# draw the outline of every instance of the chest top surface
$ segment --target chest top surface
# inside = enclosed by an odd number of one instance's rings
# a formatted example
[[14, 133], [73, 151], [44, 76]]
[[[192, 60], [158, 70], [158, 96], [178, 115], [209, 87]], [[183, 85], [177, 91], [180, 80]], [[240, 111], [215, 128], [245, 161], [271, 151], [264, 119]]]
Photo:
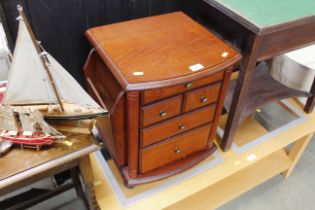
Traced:
[[315, 0], [285, 0], [287, 1], [279, 0], [204, 0], [207, 2], [221, 10], [234, 19], [242, 23], [243, 24], [247, 22], [248, 26], [253, 28], [257, 32], [267, 28], [274, 27], [284, 24], [308, 18], [315, 16]]
[[239, 54], [207, 30], [184, 14], [180, 12], [128, 21], [89, 29], [86, 34], [92, 44], [105, 62], [111, 64], [109, 68], [124, 88], [137, 85], [146, 88], [152, 88], [157, 81], [170, 84], [179, 78], [185, 76], [199, 75], [203, 72], [214, 73], [223, 66], [227, 66], [233, 59], [237, 61], [240, 57]]

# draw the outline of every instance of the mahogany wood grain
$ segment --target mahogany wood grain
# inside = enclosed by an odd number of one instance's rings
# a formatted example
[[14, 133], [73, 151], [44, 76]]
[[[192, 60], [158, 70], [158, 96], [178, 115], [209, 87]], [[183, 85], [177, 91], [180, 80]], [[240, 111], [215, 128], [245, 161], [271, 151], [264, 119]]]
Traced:
[[163, 88], [148, 90], [143, 91], [142, 96], [142, 103], [145, 104], [164, 98], [181, 93], [192, 90], [199, 87], [210, 84], [214, 82], [219, 81], [223, 79], [224, 73], [221, 71], [205, 78], [200, 79], [195, 81], [188, 82], [184, 84]]
[[174, 138], [169, 139], [158, 144], [149, 146], [142, 149], [140, 149], [140, 161], [139, 159], [140, 167], [140, 173], [144, 173], [164, 165], [183, 158], [195, 152], [200, 151], [206, 149], [208, 141], [208, 137], [210, 132], [211, 124], [209, 124], [193, 130], [183, 134], [181, 134]]
[[[234, 63], [234, 59], [239, 60], [239, 54], [223, 42], [200, 25], [184, 14], [180, 12], [168, 14], [128, 21], [94, 28], [87, 31], [86, 35], [93, 46], [105, 62], [116, 79], [124, 90], [130, 90], [149, 89], [154, 87], [163, 87], [172, 85], [176, 85], [173, 80], [178, 84], [185, 82], [177, 78], [197, 74], [205, 74], [216, 73], [222, 64], [226, 67]], [[201, 64], [204, 68], [197, 72], [191, 71], [189, 67], [196, 64]], [[143, 72], [142, 75], [135, 76], [133, 72]], [[228, 53], [226, 57], [221, 57], [224, 52]]]
[[194, 111], [166, 121], [146, 128], [142, 129], [141, 134], [141, 146], [144, 147], [159, 141], [173, 136], [187, 131], [191, 129], [204, 124], [212, 121], [215, 113], [216, 105], [211, 105]]
[[208, 105], [217, 101], [219, 96], [221, 85], [221, 83], [216, 83], [209, 86], [202, 88], [189, 92], [186, 93], [184, 97], [183, 112], [185, 112], [204, 106]]
[[128, 92], [127, 95], [127, 131], [128, 153], [128, 162], [129, 168], [128, 166], [130, 176], [134, 178], [137, 177], [138, 173], [138, 158], [139, 136], [139, 104], [140, 100], [139, 96], [139, 92]]
[[207, 158], [217, 150], [216, 146], [215, 145], [209, 149], [206, 149], [199, 152], [196, 152], [190, 155], [183, 159], [178, 160], [174, 162], [150, 171], [146, 173], [140, 174], [139, 174], [137, 178], [133, 178], [129, 176], [128, 172], [128, 168], [127, 166], [121, 169], [121, 172], [125, 182], [126, 186], [131, 188], [137, 185], [143, 184], [163, 179], [177, 174], [189, 169]]
[[[214, 35], [182, 13], [169, 14], [98, 27], [88, 31], [86, 35], [94, 47], [96, 56], [92, 52], [85, 69], [86, 75], [93, 90], [89, 86], [90, 91], [96, 92], [99, 100], [108, 106], [113, 134], [111, 140], [104, 140], [106, 146], [113, 157], [128, 186], [144, 183], [174, 175], [191, 167], [204, 159], [214, 151], [213, 139], [209, 139], [210, 130], [217, 129], [212, 127], [214, 115], [217, 121], [221, 111], [216, 104], [222, 104], [221, 91], [222, 82], [227, 80], [225, 71], [240, 60], [240, 55]], [[177, 150], [179, 154], [174, 156], [173, 152], [167, 151], [167, 145], [177, 146], [183, 146], [184, 152]], [[198, 63], [203, 66], [200, 70], [192, 71], [189, 67]], [[109, 125], [99, 125], [100, 130], [107, 134]], [[183, 101], [185, 94], [187, 103], [187, 113], [183, 113]], [[186, 127], [181, 131], [177, 130], [181, 122]], [[207, 100], [201, 103], [200, 96], [207, 96]], [[106, 134], [102, 138], [109, 138]], [[165, 157], [163, 149], [167, 152]], [[153, 160], [158, 162], [150, 164]], [[147, 155], [151, 158], [142, 157]], [[140, 168], [143, 163], [144, 168]]]
[[[110, 125], [106, 124], [106, 129], [103, 121], [105, 119], [100, 119], [97, 127], [101, 134], [106, 147], [110, 152], [112, 156], [119, 166], [123, 166], [127, 163], [126, 150], [126, 143], [125, 138], [126, 132], [126, 128], [124, 123], [120, 123], [125, 121], [125, 97], [121, 97], [122, 90], [120, 86], [114, 78], [106, 65], [104, 64], [95, 50], [91, 50], [90, 54], [84, 67], [84, 72], [86, 79], [91, 81], [87, 83], [88, 90], [92, 97], [101, 104], [104, 103], [106, 107], [109, 111], [111, 125], [108, 129], [107, 127]], [[96, 89], [97, 90], [92, 90], [91, 84]], [[95, 91], [97, 91], [99, 97], [96, 96]], [[113, 135], [113, 139], [110, 135]], [[107, 130], [110, 129], [111, 131]]]
[[[106, 106], [106, 108], [110, 111], [113, 107], [116, 100], [122, 90], [121, 86], [117, 82], [114, 78], [112, 74], [104, 63], [94, 49], [90, 51], [90, 53], [85, 65], [84, 66], [83, 70], [86, 78], [90, 80], [93, 84]], [[94, 99], [101, 104], [101, 103], [94, 93], [89, 83], [87, 83], [87, 85], [89, 92]]]
[[181, 113], [182, 100], [182, 96], [181, 95], [173, 98], [162, 101], [152, 105], [147, 106], [142, 108], [142, 117], [143, 123], [142, 123], [144, 127], [152, 124], [158, 122], [162, 121], [177, 115]]

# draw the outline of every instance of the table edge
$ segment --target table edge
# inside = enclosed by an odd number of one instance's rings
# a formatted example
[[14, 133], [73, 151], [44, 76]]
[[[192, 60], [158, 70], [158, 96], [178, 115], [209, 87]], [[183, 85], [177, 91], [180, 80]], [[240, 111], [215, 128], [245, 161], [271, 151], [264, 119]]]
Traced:
[[231, 9], [220, 4], [214, 0], [202, 0], [206, 3], [223, 13], [240, 24], [247, 29], [259, 36], [268, 34], [273, 33], [291, 28], [297, 27], [303, 25], [308, 24], [312, 22], [315, 24], [315, 15], [301, 18], [296, 20], [293, 20], [286, 22], [262, 28], [258, 25], [244, 18], [237, 13]]
[[[20, 182], [29, 178], [32, 176], [57, 167], [64, 164], [75, 160], [83, 157], [87, 155], [100, 149], [100, 148], [101, 147], [96, 144], [92, 144], [85, 147], [76, 151], [74, 151], [65, 155], [46, 162], [21, 172], [0, 180], [0, 189], [3, 189], [10, 186], [11, 184], [15, 184], [16, 182]], [[52, 164], [47, 164], [51, 162], [54, 161]]]

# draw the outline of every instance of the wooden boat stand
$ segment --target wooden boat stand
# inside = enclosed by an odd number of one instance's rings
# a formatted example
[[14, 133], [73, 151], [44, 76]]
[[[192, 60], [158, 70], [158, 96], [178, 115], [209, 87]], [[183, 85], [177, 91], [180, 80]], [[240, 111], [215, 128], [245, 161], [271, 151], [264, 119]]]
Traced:
[[35, 146], [29, 145], [25, 145], [21, 144], [20, 146], [22, 150], [25, 148], [36, 149], [38, 152], [41, 148], [41, 146], [39, 145], [33, 145]]

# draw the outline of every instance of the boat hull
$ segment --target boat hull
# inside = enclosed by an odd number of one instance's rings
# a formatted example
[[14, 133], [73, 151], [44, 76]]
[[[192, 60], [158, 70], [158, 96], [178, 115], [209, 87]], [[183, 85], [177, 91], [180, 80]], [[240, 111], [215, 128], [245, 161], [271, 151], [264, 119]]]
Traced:
[[50, 145], [55, 141], [58, 139], [62, 138], [64, 137], [58, 137], [52, 136], [48, 134], [41, 133], [41, 135], [39, 136], [34, 137], [16, 136], [11, 136], [4, 134], [0, 135], [3, 140], [9, 141], [16, 144], [27, 145], [41, 146], [44, 145]]

